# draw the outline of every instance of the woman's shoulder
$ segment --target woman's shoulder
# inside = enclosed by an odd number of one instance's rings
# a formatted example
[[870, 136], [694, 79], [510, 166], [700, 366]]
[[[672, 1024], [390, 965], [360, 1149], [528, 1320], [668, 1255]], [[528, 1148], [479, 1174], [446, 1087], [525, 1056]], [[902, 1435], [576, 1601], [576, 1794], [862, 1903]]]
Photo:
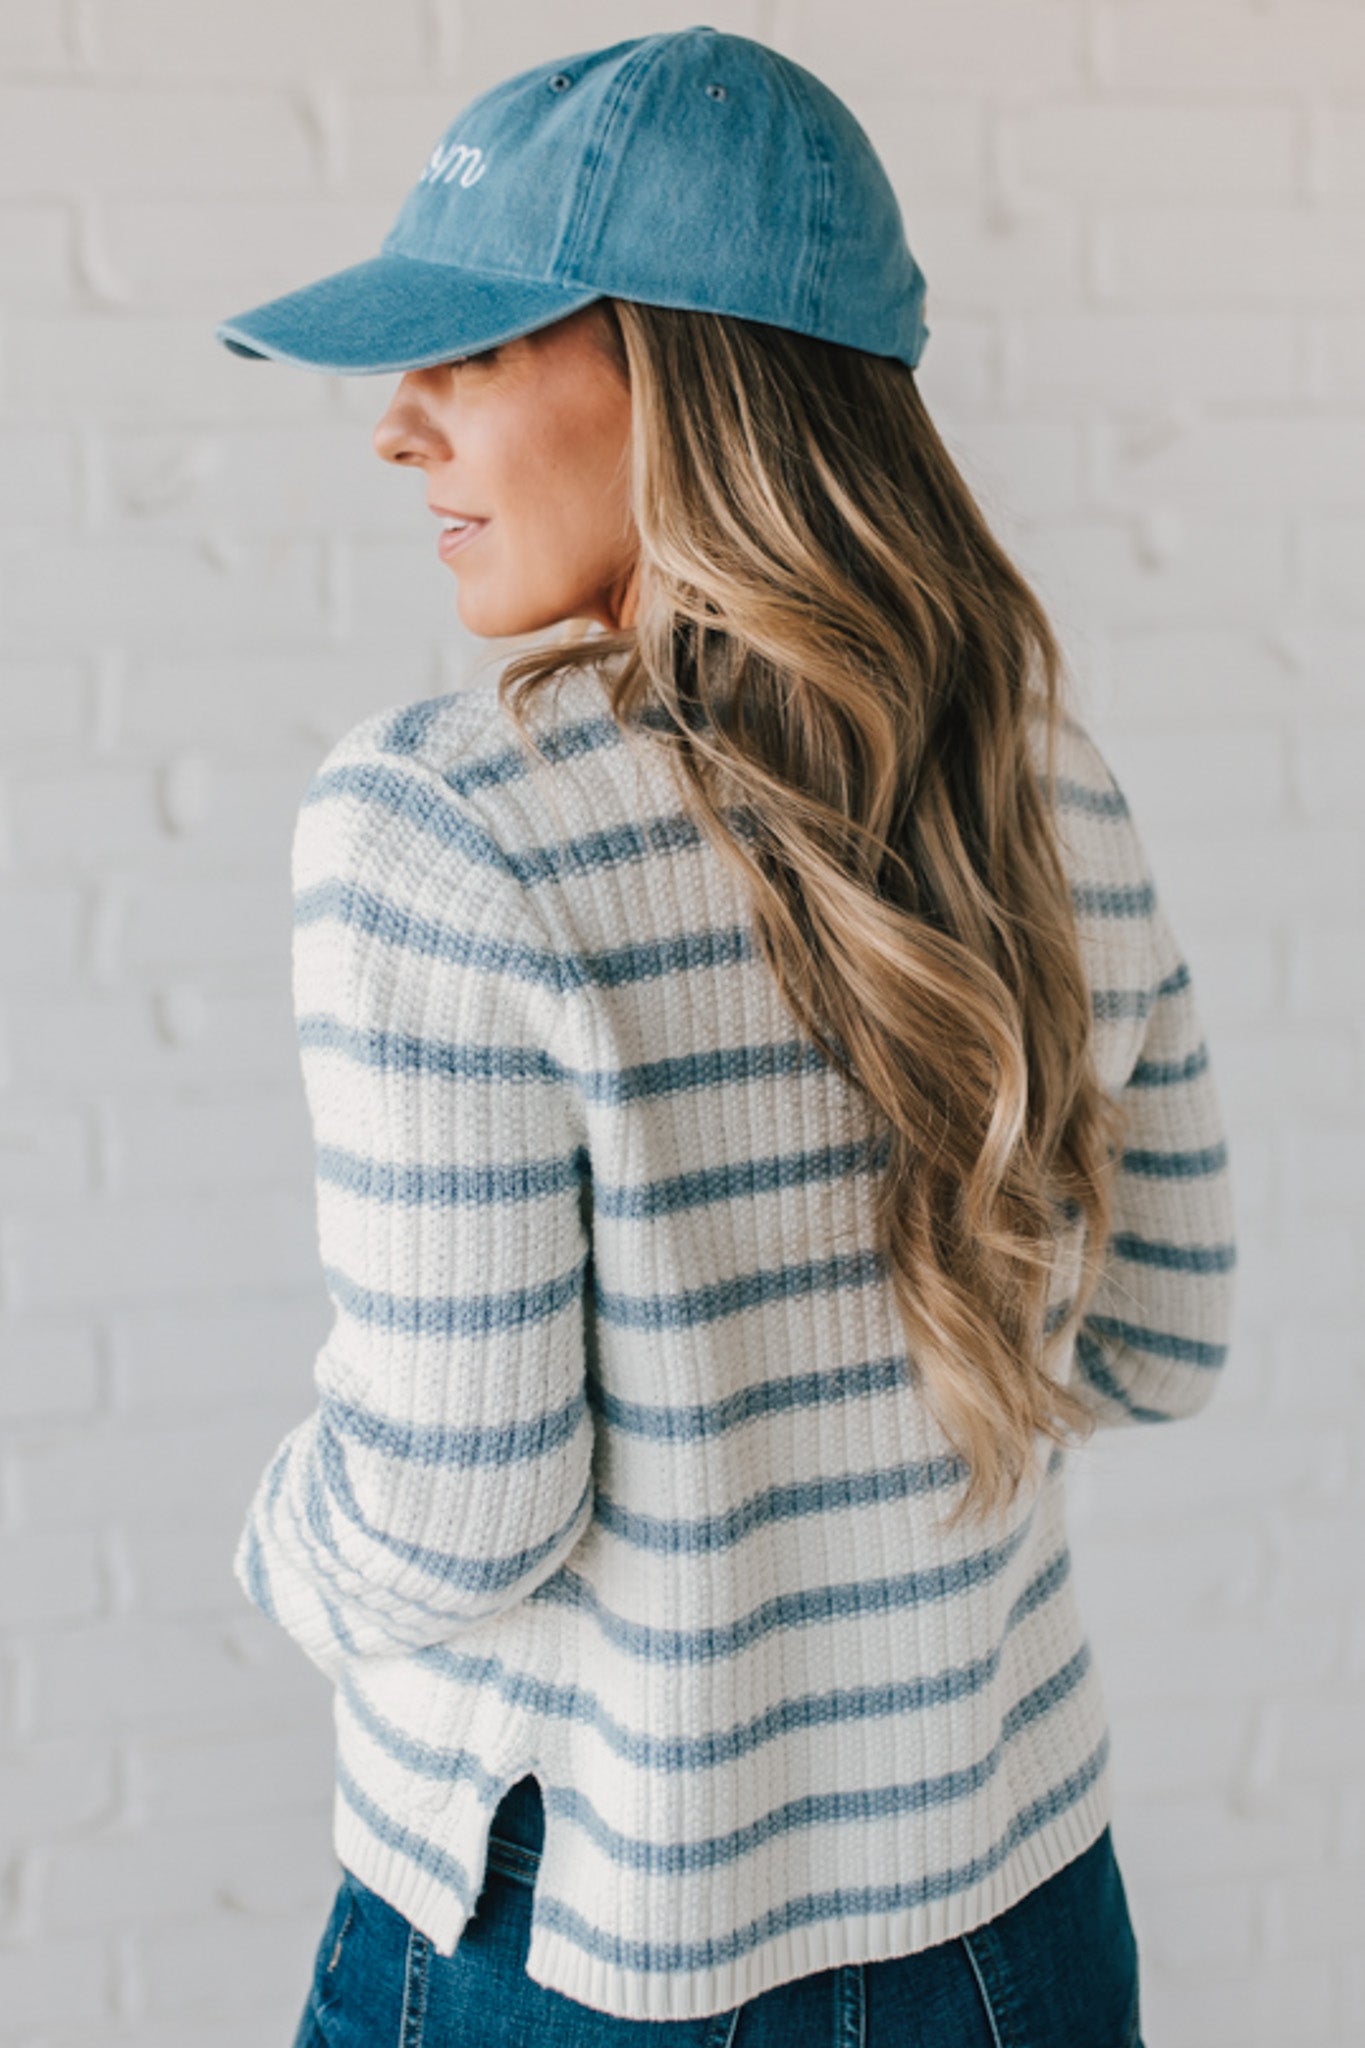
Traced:
[[1124, 884], [1144, 884], [1151, 880], [1150, 862], [1129, 800], [1112, 765], [1108, 752], [1084, 717], [1069, 712], [1058, 719], [1050, 784], [1046, 778], [1047, 762], [1045, 722], [1037, 720], [1031, 728], [1036, 769], [1051, 806], [1062, 847], [1075, 876]]
[[324, 781], [338, 770], [369, 764], [396, 766], [406, 763], [429, 768], [452, 766], [472, 750], [497, 716], [496, 685], [457, 690], [418, 700], [392, 703], [365, 714], [345, 729], [328, 750], [315, 773], [314, 782]]
[[555, 688], [528, 698], [524, 734], [503, 699], [499, 679], [370, 712], [348, 727], [328, 750], [303, 795], [294, 836], [292, 862], [296, 890], [307, 891], [321, 877], [383, 874], [390, 888], [402, 873], [415, 887], [429, 855], [466, 870], [470, 881], [499, 875], [523, 885], [581, 870], [591, 883], [593, 862], [579, 863], [576, 849], [612, 823], [628, 804], [613, 765], [621, 739], [600, 681], [569, 671]]
[[[500, 772], [512, 773], [515, 760], [524, 756], [526, 744], [503, 697], [498, 677], [418, 700], [390, 705], [365, 715], [342, 734], [321, 764], [319, 774], [333, 766], [369, 758], [395, 764], [406, 762], [444, 774], [458, 788], [460, 767], [469, 766], [475, 779], [490, 781]], [[534, 694], [526, 700], [526, 727], [538, 743], [557, 728], [575, 733], [581, 724], [599, 722], [607, 712], [606, 699], [599, 684], [585, 673], [571, 671], [556, 679], [557, 688]]]
[[[1056, 800], [1060, 809], [1081, 808], [1116, 815], [1122, 810], [1121, 793], [1106, 754], [1085, 715], [1069, 710], [1061, 710], [1054, 721], [1052, 763], [1057, 777]], [[1048, 767], [1048, 721], [1040, 710], [1029, 717], [1027, 726], [1032, 762], [1041, 777]]]

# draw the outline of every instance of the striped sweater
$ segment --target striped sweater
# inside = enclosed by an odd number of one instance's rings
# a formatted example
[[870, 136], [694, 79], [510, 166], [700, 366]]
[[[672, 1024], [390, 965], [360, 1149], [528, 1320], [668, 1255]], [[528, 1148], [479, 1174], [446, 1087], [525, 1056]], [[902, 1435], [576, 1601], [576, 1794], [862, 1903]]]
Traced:
[[[480, 1895], [492, 1810], [523, 1773], [539, 1778], [547, 1817], [526, 1969], [540, 1984], [620, 2018], [675, 2019], [723, 2012], [799, 1975], [939, 1944], [999, 1914], [1088, 1847], [1112, 1816], [1106, 1705], [1072, 1578], [1060, 1448], [1002, 1518], [941, 1531], [964, 1470], [908, 1382], [904, 1335], [871, 1226], [876, 1137], [854, 1092], [796, 1027], [751, 937], [743, 886], [688, 815], [656, 740], [613, 723], [599, 679], [578, 673], [531, 711], [546, 763], [525, 752], [491, 685], [368, 716], [331, 749], [302, 800], [293, 846], [295, 1003], [304, 1082], [315, 1136], [318, 1238], [334, 1319], [315, 1362], [316, 1408], [286, 1435], [255, 1489], [233, 1560], [243, 1590], [335, 1683], [337, 1857], [450, 1955]], [[1212, 1395], [1228, 1344], [1235, 1256], [1226, 1139], [1190, 979], [1124, 797], [1091, 737], [1073, 721], [1061, 736], [1057, 806], [1093, 998], [1099, 1070], [1132, 1106], [1106, 1269], [1065, 1374], [1105, 1426], [1190, 1416]]]

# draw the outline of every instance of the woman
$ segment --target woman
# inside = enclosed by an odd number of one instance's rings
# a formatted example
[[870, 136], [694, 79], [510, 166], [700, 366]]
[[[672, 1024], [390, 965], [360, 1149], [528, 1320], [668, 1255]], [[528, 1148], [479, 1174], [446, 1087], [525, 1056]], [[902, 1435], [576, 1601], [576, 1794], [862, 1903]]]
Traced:
[[305, 795], [294, 843], [296, 1009], [318, 1156], [319, 1239], [336, 1321], [316, 1363], [319, 1405], [281, 1444], [253, 1499], [234, 1561], [244, 1589], [336, 1683], [338, 1887], [296, 2042], [1032, 2043], [1135, 2048], [1139, 1958], [1113, 1847], [1106, 1705], [1074, 1596], [1065, 1528], [1064, 1452], [1094, 1429], [1188, 1416], [1210, 1399], [1228, 1342], [1234, 1250], [1226, 1145], [1189, 975], [1121, 790], [1061, 691], [1059, 650], [1038, 602], [995, 542], [918, 398], [924, 291], [886, 175], [853, 116], [815, 77], [758, 43], [698, 26], [552, 61], [474, 99], [446, 132], [378, 256], [220, 326], [228, 346], [323, 370], [401, 373], [374, 440], [383, 460], [421, 470], [466, 627], [492, 639], [564, 629], [506, 664], [497, 683], [369, 716], [334, 746]]

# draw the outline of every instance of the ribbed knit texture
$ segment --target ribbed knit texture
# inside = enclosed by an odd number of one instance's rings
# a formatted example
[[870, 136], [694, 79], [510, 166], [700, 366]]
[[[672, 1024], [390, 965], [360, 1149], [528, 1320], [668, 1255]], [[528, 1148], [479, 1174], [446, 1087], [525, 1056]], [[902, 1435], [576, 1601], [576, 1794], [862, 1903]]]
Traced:
[[[1061, 1449], [1005, 1515], [942, 1533], [964, 1472], [907, 1378], [905, 1339], [871, 1225], [878, 1148], [862, 1101], [799, 1031], [753, 941], [743, 886], [688, 816], [656, 738], [616, 728], [597, 678], [576, 674], [531, 713], [550, 765], [529, 761], [491, 685], [366, 717], [332, 749], [305, 794], [293, 843], [295, 1004], [316, 1152], [319, 1244], [335, 1320], [316, 1360], [317, 1407], [286, 1436], [259, 1482], [233, 1561], [244, 1590], [336, 1684], [335, 1845], [340, 1860], [450, 1955], [479, 1896], [491, 1813], [510, 1784], [534, 1771], [547, 1809], [527, 1968], [538, 1982], [614, 2016], [675, 2020], [725, 2011], [792, 1977], [941, 1943], [999, 1914], [1088, 1847], [1112, 1816], [1107, 1711], [1070, 1570]], [[1066, 1374], [1107, 1426], [1191, 1416], [1213, 1393], [1229, 1339], [1235, 1252], [1225, 1135], [1190, 979], [1124, 797], [1090, 736], [1069, 722], [1059, 748], [1058, 813], [1092, 990], [1100, 1074], [1133, 1105], [1106, 1272]]]

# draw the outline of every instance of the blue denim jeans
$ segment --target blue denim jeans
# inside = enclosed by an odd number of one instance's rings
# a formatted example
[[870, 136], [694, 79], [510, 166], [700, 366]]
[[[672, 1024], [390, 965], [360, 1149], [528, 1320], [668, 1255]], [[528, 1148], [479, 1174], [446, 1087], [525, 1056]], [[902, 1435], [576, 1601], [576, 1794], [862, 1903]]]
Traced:
[[1109, 1828], [1077, 1858], [997, 1918], [955, 1939], [904, 1957], [836, 1967], [786, 1982], [727, 2012], [692, 2020], [635, 2020], [611, 2016], [540, 1985], [525, 1974], [535, 1874], [543, 1841], [543, 1808], [537, 1779], [528, 1775], [508, 1790], [493, 1818], [484, 1890], [450, 1958], [346, 1869], [317, 1950], [312, 1985], [292, 2048], [526, 2048], [646, 2048], [832, 2048], [1140, 2048], [1138, 1950]]

